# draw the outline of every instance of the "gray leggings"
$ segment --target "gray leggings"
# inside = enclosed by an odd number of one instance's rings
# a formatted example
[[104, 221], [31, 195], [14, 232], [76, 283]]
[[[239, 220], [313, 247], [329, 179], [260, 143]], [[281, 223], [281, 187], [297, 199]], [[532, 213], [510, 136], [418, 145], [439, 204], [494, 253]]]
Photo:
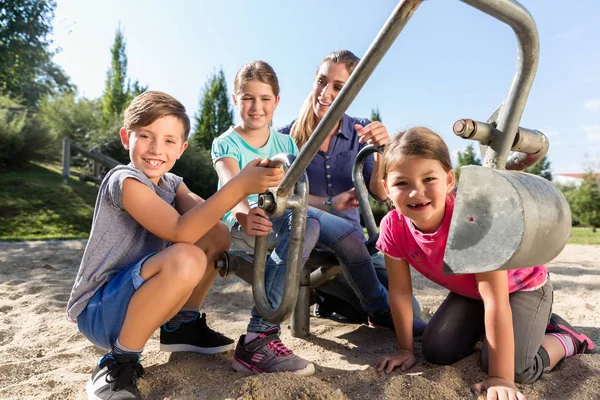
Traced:
[[[426, 360], [434, 364], [446, 365], [454, 363], [471, 353], [477, 342], [483, 338], [481, 360], [484, 371], [488, 372], [488, 349], [484, 325], [484, 307], [482, 301], [464, 297], [451, 292], [446, 298], [429, 322], [423, 337], [423, 352]], [[534, 291], [518, 291], [510, 294], [509, 299], [511, 307], [515, 340], [515, 383], [531, 383], [538, 379], [544, 371], [544, 356], [545, 350], [540, 348], [550, 318], [553, 299], [553, 287], [549, 276], [546, 285]]]

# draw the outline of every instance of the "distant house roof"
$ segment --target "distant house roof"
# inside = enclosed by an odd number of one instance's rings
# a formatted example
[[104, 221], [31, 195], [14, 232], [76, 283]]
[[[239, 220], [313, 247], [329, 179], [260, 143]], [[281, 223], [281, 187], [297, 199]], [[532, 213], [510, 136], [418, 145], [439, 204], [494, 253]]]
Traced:
[[[575, 183], [579, 183], [584, 179], [582, 178], [587, 174], [583, 173], [560, 173], [558, 174], [553, 174], [553, 182], [561, 184]], [[600, 182], [600, 173], [595, 173], [594, 176], [597, 182]]]

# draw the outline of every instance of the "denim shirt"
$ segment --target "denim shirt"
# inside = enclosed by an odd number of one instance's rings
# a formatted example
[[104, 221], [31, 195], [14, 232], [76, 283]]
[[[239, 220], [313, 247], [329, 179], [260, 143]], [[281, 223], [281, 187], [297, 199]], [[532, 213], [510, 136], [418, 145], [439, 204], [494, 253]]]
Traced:
[[[355, 123], [365, 127], [371, 121], [364, 118], [352, 118], [344, 113], [339, 131], [332, 138], [327, 153], [319, 150], [306, 169], [309, 182], [309, 193], [316, 196], [323, 197], [335, 196], [352, 188], [352, 170], [357, 154], [368, 143], [359, 143], [359, 137], [354, 127]], [[362, 232], [358, 208], [349, 210], [337, 211], [332, 213], [349, 221]], [[364, 163], [363, 175], [368, 189], [374, 165], [374, 158], [371, 154]], [[289, 134], [295, 121], [278, 129], [280, 133]]]

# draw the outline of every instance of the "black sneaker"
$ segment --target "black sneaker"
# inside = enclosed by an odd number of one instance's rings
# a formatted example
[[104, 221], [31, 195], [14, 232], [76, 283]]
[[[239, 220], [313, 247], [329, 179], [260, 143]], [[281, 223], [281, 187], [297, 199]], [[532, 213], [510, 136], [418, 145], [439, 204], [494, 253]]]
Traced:
[[557, 333], [570, 336], [576, 345], [575, 354], [581, 354], [591, 352], [595, 346], [591, 339], [585, 335], [579, 332], [566, 321], [558, 315], [553, 313], [545, 333]]
[[[369, 315], [368, 326], [374, 328], [384, 328], [389, 329], [395, 331], [392, 315], [390, 309], [380, 314], [375, 314]], [[427, 325], [426, 323], [420, 320], [415, 318], [413, 321], [413, 336], [417, 337], [422, 335]]]
[[233, 340], [211, 329], [207, 325], [205, 312], [201, 315], [197, 312], [193, 320], [179, 325], [172, 329], [167, 328], [167, 323], [160, 327], [160, 349], [169, 352], [194, 352], [202, 354], [214, 354], [228, 351], [233, 349]]
[[233, 369], [240, 372], [264, 373], [285, 372], [289, 372], [298, 375], [305, 376], [312, 375], [315, 370], [314, 365], [308, 361], [303, 359], [296, 355], [282, 343], [279, 337], [277, 328], [272, 328], [261, 334], [257, 338], [244, 345], [245, 335], [241, 336], [237, 344], [232, 365]]
[[143, 375], [143, 368], [139, 362], [139, 356], [136, 354], [114, 354], [109, 351], [100, 361], [86, 386], [86, 391], [88, 395], [88, 399], [114, 400], [142, 399], [136, 384], [136, 380]]

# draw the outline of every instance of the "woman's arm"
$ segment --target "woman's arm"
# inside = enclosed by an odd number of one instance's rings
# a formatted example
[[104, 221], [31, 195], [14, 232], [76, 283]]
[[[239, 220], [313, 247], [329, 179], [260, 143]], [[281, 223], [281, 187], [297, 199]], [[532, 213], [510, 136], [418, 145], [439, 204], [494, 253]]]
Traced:
[[[241, 226], [245, 233], [251, 236], [267, 236], [272, 227], [272, 224], [265, 212], [261, 209], [257, 207], [251, 209], [247, 199], [246, 197], [232, 208], [232, 213]], [[224, 185], [241, 172], [236, 159], [225, 157], [215, 161], [215, 169], [222, 185]]]
[[384, 356], [379, 359], [375, 365], [376, 370], [390, 373], [396, 367], [400, 366], [403, 371], [407, 370], [415, 364], [416, 360], [414, 356], [412, 296], [412, 284], [409, 264], [404, 260], [395, 259], [385, 254], [385, 261], [389, 279], [388, 298], [393, 318], [396, 335], [399, 348], [398, 354], [389, 356]]
[[354, 188], [353, 188], [332, 197], [332, 206], [333, 210], [328, 206], [323, 203], [330, 198], [328, 197], [322, 197], [314, 195], [309, 194], [308, 198], [308, 202], [310, 206], [329, 212], [335, 211], [339, 211], [358, 208], [359, 206], [358, 199]]

